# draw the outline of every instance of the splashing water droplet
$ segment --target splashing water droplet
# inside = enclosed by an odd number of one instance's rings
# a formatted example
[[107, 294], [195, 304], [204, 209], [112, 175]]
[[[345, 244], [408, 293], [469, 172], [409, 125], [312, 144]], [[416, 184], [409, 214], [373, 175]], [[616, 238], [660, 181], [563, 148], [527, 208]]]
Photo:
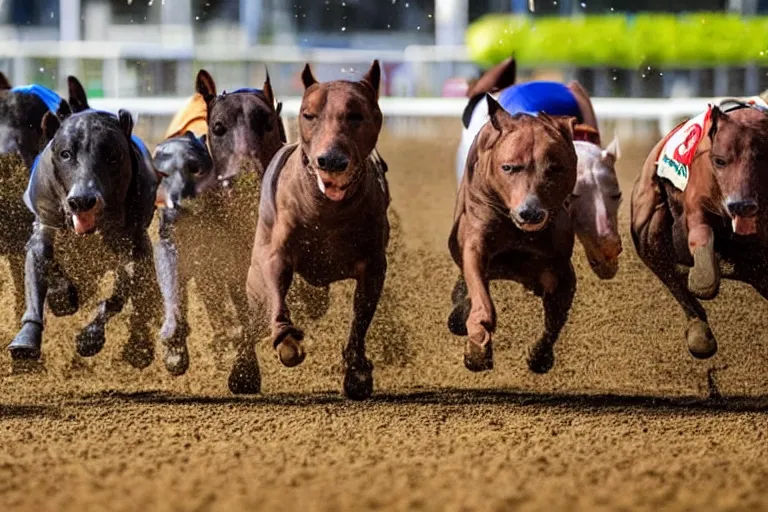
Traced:
[[45, 68], [44, 67], [40, 67], [39, 70], [41, 73], [45, 71]]
[[583, 8], [586, 8], [586, 4], [587, 3], [583, 2], [579, 5]]
[[346, 31], [346, 27], [343, 27], [342, 26], [341, 31], [344, 32]]

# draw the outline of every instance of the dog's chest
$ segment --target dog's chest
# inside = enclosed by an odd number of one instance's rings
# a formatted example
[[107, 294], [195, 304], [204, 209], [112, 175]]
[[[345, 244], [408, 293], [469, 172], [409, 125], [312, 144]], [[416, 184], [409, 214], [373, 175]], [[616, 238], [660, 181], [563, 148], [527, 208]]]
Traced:
[[383, 229], [378, 222], [362, 217], [342, 224], [325, 225], [320, 223], [307, 223], [297, 228], [290, 239], [288, 249], [292, 257], [295, 269], [312, 284], [321, 285], [340, 280], [354, 277], [358, 264], [385, 250]]

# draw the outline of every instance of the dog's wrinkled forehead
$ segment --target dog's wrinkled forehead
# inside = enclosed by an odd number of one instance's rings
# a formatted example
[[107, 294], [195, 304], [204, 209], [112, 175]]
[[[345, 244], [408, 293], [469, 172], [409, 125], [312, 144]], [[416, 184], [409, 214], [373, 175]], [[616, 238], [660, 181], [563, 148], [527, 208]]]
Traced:
[[90, 110], [88, 110], [68, 116], [62, 123], [61, 126], [54, 136], [54, 143], [59, 144], [66, 141], [73, 141], [78, 142], [81, 146], [89, 143], [105, 141], [128, 141], [119, 125], [117, 117], [110, 113]]
[[258, 109], [270, 112], [274, 110], [274, 106], [269, 104], [269, 102], [263, 91], [260, 89], [243, 88], [230, 92], [224, 92], [216, 97], [209, 106], [209, 116], [217, 115], [227, 115], [234, 111], [247, 108], [252, 109]]
[[372, 112], [380, 112], [379, 107], [373, 89], [364, 83], [341, 80], [314, 84], [305, 91], [302, 100], [302, 107], [308, 107], [320, 109], [335, 109], [344, 110], [365, 108]]
[[716, 152], [727, 152], [742, 156], [755, 155], [765, 156], [768, 152], [768, 117], [762, 112], [757, 110], [744, 108], [727, 113], [727, 121], [719, 120], [713, 146]]

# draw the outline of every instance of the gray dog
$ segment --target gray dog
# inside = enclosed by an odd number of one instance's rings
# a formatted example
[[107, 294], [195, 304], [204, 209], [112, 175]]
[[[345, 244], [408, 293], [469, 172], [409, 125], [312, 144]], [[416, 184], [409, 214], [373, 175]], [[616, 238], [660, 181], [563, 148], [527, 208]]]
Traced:
[[[33, 231], [27, 245], [25, 268], [26, 306], [20, 330], [9, 346], [13, 360], [35, 360], [40, 358], [43, 327], [43, 307], [48, 289], [52, 267], [66, 260], [69, 271], [82, 274], [89, 258], [85, 275], [89, 281], [97, 281], [109, 270], [117, 271], [113, 295], [99, 304], [96, 316], [77, 336], [77, 350], [82, 357], [98, 354], [105, 342], [105, 323], [122, 309], [127, 299], [131, 299], [134, 306], [130, 321], [131, 337], [122, 355], [135, 367], [144, 368], [153, 360], [153, 346], [150, 340], [148, 324], [153, 312], [153, 296], [157, 297], [157, 285], [153, 270], [152, 249], [147, 230], [154, 214], [157, 179], [149, 153], [143, 143], [132, 134], [133, 122], [129, 112], [122, 110], [117, 115], [88, 109], [79, 113], [58, 117], [50, 112], [43, 117], [42, 128], [50, 142], [42, 152], [33, 167], [24, 201], [35, 216]], [[54, 244], [58, 252], [54, 261]]]

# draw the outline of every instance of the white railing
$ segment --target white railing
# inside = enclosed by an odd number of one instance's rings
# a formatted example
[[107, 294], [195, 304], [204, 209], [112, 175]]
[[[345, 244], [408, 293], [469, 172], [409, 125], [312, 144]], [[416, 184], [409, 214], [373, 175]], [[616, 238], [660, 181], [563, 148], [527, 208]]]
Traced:
[[[620, 98], [592, 98], [597, 117], [602, 121], [633, 120], [656, 122], [661, 133], [667, 133], [680, 119], [693, 116], [704, 111], [708, 102], [719, 101], [719, 98], [644, 99]], [[434, 98], [382, 97], [379, 102], [385, 117], [443, 118], [447, 117], [459, 119], [468, 100], [462, 98]], [[171, 116], [182, 107], [188, 98], [183, 97], [148, 97], [146, 98], [95, 98], [90, 101], [91, 107], [108, 111], [115, 112], [119, 109], [126, 109], [136, 116]], [[283, 98], [283, 114], [287, 117], [297, 117], [301, 98]]]
[[445, 46], [411, 45], [402, 50], [327, 48], [309, 48], [292, 45], [245, 46], [215, 45], [176, 46], [151, 43], [147, 44], [108, 41], [7, 41], [0, 45], [0, 58], [92, 59], [97, 60], [122, 59], [153, 60], [175, 60], [180, 59], [213, 62], [254, 62], [301, 63], [308, 61], [315, 63], [359, 63], [377, 59], [388, 62], [442, 62], [471, 63], [465, 46]]

